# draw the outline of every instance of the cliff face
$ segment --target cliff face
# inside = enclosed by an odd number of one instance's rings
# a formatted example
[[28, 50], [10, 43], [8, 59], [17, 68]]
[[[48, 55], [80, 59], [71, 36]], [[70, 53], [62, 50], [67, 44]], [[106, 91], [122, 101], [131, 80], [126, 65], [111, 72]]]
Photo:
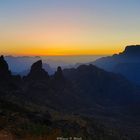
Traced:
[[11, 74], [10, 70], [9, 69], [8, 65], [3, 56], [0, 56], [0, 80], [1, 80], [5, 79], [10, 78]]
[[43, 69], [42, 62], [40, 59], [39, 61], [35, 62], [31, 67], [31, 69], [29, 73], [26, 78], [28, 79], [35, 80], [45, 80], [49, 79], [49, 76], [47, 72]]
[[140, 66], [139, 68], [140, 64], [140, 45], [130, 45], [132, 46], [127, 46], [124, 51], [118, 54], [116, 54], [112, 56], [101, 58], [91, 63], [93, 64], [108, 71], [117, 73], [121, 74], [127, 78], [129, 80], [135, 84], [136, 84], [140, 85]]
[[123, 52], [120, 54], [125, 55], [126, 55], [135, 57], [137, 57], [135, 56], [140, 57], [140, 45], [130, 45], [132, 46], [127, 46]]
[[57, 70], [54, 75], [54, 77], [56, 80], [60, 80], [63, 81], [65, 79], [63, 73], [63, 72], [60, 66], [57, 68]]

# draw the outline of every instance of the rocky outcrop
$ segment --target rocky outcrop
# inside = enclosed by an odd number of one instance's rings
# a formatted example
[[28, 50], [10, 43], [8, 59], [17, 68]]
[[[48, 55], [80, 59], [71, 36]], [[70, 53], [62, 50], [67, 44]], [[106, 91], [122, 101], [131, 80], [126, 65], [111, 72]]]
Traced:
[[140, 85], [140, 66], [139, 68], [140, 62], [140, 45], [133, 45], [129, 46], [126, 46], [125, 50], [122, 52], [118, 54], [114, 54], [116, 55], [101, 58], [93, 62], [90, 62], [93, 64], [103, 69], [108, 71], [117, 73], [121, 74], [127, 78], [129, 80], [135, 84], [136, 84]]
[[4, 58], [4, 56], [0, 56], [0, 80], [2, 80], [10, 78], [11, 74], [10, 70], [9, 69], [8, 65]]
[[36, 62], [31, 66], [31, 68], [30, 72], [26, 78], [28, 78], [32, 80], [45, 80], [49, 79], [49, 75], [48, 74], [42, 67], [42, 61], [40, 60]]
[[123, 52], [119, 54], [126, 55], [131, 55], [129, 56], [134, 55], [135, 56], [140, 55], [140, 45], [129, 45], [131, 46], [127, 46]]
[[57, 68], [57, 70], [54, 75], [54, 78], [57, 80], [64, 80], [63, 72], [60, 66]]

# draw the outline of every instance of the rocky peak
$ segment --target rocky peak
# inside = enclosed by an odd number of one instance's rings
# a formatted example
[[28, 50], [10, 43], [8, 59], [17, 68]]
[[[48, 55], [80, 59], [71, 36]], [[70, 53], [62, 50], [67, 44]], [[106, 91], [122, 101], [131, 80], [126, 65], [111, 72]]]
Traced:
[[54, 75], [55, 79], [61, 80], [64, 79], [63, 72], [60, 66], [57, 68], [57, 70]]
[[7, 62], [5, 60], [3, 55], [1, 56], [0, 57], [0, 75], [1, 79], [6, 78], [7, 78], [11, 75], [11, 71], [10, 73], [9, 68]]
[[125, 55], [140, 55], [140, 45], [129, 45], [131, 46], [127, 46], [122, 54]]
[[36, 62], [31, 66], [31, 69], [29, 74], [30, 75], [26, 76], [33, 80], [38, 80], [49, 79], [49, 75], [48, 74], [43, 68], [42, 64], [42, 60], [40, 60]]
[[36, 62], [31, 66], [31, 73], [42, 71], [42, 61], [40, 60]]

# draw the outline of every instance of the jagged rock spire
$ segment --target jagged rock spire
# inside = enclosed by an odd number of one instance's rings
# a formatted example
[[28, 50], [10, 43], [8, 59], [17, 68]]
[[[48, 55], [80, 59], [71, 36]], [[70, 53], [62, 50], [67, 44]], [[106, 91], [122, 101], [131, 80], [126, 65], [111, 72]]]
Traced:
[[31, 66], [31, 69], [29, 75], [26, 77], [31, 79], [34, 80], [41, 80], [46, 79], [44, 80], [49, 79], [49, 75], [48, 74], [42, 67], [42, 60], [40, 60], [36, 62]]
[[8, 64], [5, 60], [3, 55], [1, 55], [0, 58], [0, 79], [4, 79], [10, 77], [11, 73], [9, 70]]
[[55, 79], [61, 80], [64, 79], [63, 72], [60, 66], [57, 68], [57, 70], [54, 75]]
[[42, 61], [40, 60], [36, 62], [31, 66], [31, 71], [30, 72], [32, 73], [42, 71]]

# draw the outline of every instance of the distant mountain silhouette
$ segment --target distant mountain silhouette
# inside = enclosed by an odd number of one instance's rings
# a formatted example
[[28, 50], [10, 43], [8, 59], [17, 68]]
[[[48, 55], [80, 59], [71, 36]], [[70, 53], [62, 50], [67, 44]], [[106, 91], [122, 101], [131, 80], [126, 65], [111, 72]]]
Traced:
[[140, 72], [139, 74], [140, 69], [139, 64], [140, 66], [140, 45], [134, 45], [130, 46], [127, 46], [123, 52], [118, 54], [112, 55], [114, 56], [104, 57], [99, 59], [94, 62], [90, 62], [93, 64], [108, 71], [109, 71], [122, 74], [123, 75], [129, 80], [136, 84], [140, 84]]
[[[109, 72], [107, 72], [93, 65], [82, 65], [77, 68], [68, 69], [62, 70], [60, 66], [58, 68], [54, 75], [50, 76], [48, 74], [43, 68], [41, 59], [32, 65], [29, 74], [22, 79], [18, 83], [22, 83], [21, 88], [22, 86], [27, 90], [24, 90], [24, 95], [25, 93], [27, 98], [32, 96], [32, 100], [35, 96], [35, 100], [39, 103], [43, 104], [41, 103], [47, 104], [50, 102], [52, 102], [51, 106], [55, 106], [53, 107], [61, 109], [60, 105], [65, 107], [62, 108], [64, 109], [68, 109], [71, 105], [71, 108], [75, 108], [77, 106], [82, 106], [86, 105], [91, 106], [96, 103], [98, 104], [105, 105], [119, 105], [123, 104], [132, 103], [133, 102], [134, 92], [134, 88], [132, 84], [122, 76], [120, 75]], [[0, 69], [3, 73], [7, 73], [2, 77], [6, 78], [9, 73], [10, 75], [8, 65], [2, 56], [1, 58], [2, 62], [0, 63], [4, 63], [4, 66], [0, 68]], [[11, 76], [13, 77], [11, 78], [16, 80], [15, 76]], [[75, 102], [74, 104], [73, 106], [73, 102]], [[20, 79], [19, 77], [18, 80]]]
[[140, 57], [140, 45], [130, 45], [132, 46], [127, 46], [124, 51], [125, 52], [120, 53], [120, 55], [126, 55], [136, 57]]
[[[63, 72], [60, 66], [55, 73], [55, 74], [50, 77], [48, 75], [42, 68], [42, 61], [38, 61], [32, 65], [30, 73], [27, 75], [26, 79], [28, 79], [26, 83], [31, 80], [33, 81], [32, 85], [28, 84], [31, 86], [28, 86], [26, 95], [32, 96], [32, 100], [35, 96], [37, 102], [47, 104], [51, 101], [51, 105], [55, 108], [61, 109], [62, 107], [67, 110], [71, 108], [86, 106], [91, 106], [96, 103], [98, 104], [105, 105], [118, 105], [132, 103], [133, 101], [133, 93], [134, 95], [133, 87], [129, 81], [128, 81], [123, 77], [122, 76], [107, 72], [92, 65], [86, 66], [87, 65], [82, 65], [75, 69], [65, 69]], [[38, 95], [40, 96], [39, 101], [38, 99]], [[29, 93], [27, 92], [30, 91]]]

